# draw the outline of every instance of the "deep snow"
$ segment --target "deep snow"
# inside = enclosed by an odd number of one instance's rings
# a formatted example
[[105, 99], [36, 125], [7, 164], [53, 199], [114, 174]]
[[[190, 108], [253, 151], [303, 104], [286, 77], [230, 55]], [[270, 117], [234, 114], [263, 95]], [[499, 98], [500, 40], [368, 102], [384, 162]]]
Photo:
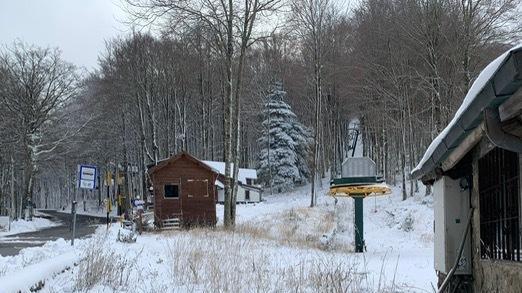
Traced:
[[[24, 279], [25, 284], [16, 284], [17, 276], [27, 271], [46, 274], [45, 285], [41, 292], [210, 292], [245, 292], [260, 291], [267, 292], [282, 291], [315, 292], [328, 290], [345, 289], [351, 292], [379, 292], [384, 291], [407, 292], [431, 292], [436, 280], [433, 265], [433, 213], [431, 197], [417, 197], [402, 201], [400, 190], [394, 187], [394, 195], [365, 199], [364, 213], [367, 253], [353, 254], [353, 199], [339, 198], [336, 204], [334, 199], [325, 195], [327, 184], [319, 191], [318, 207], [309, 208], [308, 185], [288, 194], [265, 196], [265, 203], [238, 205], [236, 232], [224, 231], [219, 223], [215, 230], [206, 229], [142, 234], [134, 244], [116, 242], [118, 226], [114, 224], [108, 231], [101, 226], [92, 239], [79, 240], [74, 248], [62, 239], [48, 243], [42, 247], [23, 249], [19, 255], [11, 257], [0, 257], [0, 278], [14, 286], [23, 285], [26, 290], [30, 279]], [[65, 267], [81, 258], [79, 265], [62, 272], [53, 265], [52, 258], [61, 261]], [[222, 206], [218, 205], [218, 215], [222, 216]]]

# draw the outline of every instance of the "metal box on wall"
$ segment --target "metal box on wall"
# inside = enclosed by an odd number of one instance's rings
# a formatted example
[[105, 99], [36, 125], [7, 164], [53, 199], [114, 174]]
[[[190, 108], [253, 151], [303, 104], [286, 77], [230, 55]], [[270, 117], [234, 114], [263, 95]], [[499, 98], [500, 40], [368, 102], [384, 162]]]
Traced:
[[[435, 232], [434, 249], [434, 260], [435, 270], [447, 274], [451, 269], [455, 263], [460, 245], [467, 227], [468, 216], [470, 207], [470, 189], [463, 190], [460, 185], [460, 180], [454, 180], [446, 176], [444, 176], [434, 183], [434, 213], [435, 219], [434, 228]], [[470, 232], [467, 236], [462, 255], [455, 273], [463, 275], [467, 274], [471, 274], [471, 249]]]

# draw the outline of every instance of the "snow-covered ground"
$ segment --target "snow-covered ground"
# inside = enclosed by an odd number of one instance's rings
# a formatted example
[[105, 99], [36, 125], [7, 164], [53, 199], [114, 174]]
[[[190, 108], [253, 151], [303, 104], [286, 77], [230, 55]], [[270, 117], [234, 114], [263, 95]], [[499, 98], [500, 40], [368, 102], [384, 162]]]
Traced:
[[[265, 202], [238, 206], [236, 231], [225, 231], [219, 223], [217, 228], [142, 234], [133, 244], [116, 242], [118, 228], [115, 224], [108, 230], [101, 226], [93, 238], [78, 241], [74, 249], [64, 240], [53, 241], [41, 247], [24, 249], [18, 256], [0, 258], [0, 284], [16, 282], [18, 276], [37, 270], [35, 274], [49, 271], [41, 292], [259, 292], [431, 292], [436, 279], [433, 267], [433, 212], [431, 198], [419, 197], [401, 201], [400, 190], [394, 189], [394, 195], [366, 199], [364, 211], [367, 252], [360, 254], [353, 253], [353, 199], [341, 198], [337, 201], [325, 195], [326, 185], [320, 190], [317, 208], [309, 208], [309, 191], [306, 186], [284, 195], [264, 196]], [[69, 270], [59, 271], [48, 259], [55, 259]], [[222, 206], [218, 206], [218, 215], [222, 218]]]
[[9, 231], [5, 232], [0, 232], [0, 240], [1, 237], [16, 234], [35, 231], [51, 227], [60, 225], [60, 223], [54, 222], [45, 218], [33, 217], [33, 221], [18, 220], [11, 222], [11, 226]]

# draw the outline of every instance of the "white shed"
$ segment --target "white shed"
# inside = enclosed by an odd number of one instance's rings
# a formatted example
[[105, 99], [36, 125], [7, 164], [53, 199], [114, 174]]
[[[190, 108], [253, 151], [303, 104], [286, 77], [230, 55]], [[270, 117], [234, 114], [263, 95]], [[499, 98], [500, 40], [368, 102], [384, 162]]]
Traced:
[[[254, 169], [239, 168], [238, 175], [238, 189], [236, 203], [249, 203], [260, 202], [262, 199], [262, 190], [260, 186], [256, 184], [257, 176], [257, 171]], [[223, 175], [225, 174], [225, 162], [209, 161], [203, 161], [203, 162]], [[224, 201], [224, 187], [223, 182], [216, 181], [216, 185], [218, 189], [218, 202], [223, 203]], [[233, 171], [233, 165], [232, 168]]]

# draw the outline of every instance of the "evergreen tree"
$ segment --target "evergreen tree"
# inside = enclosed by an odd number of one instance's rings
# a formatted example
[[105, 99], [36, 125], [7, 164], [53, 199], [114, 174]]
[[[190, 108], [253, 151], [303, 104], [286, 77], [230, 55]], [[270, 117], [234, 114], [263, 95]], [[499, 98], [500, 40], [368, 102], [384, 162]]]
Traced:
[[272, 183], [273, 190], [277, 192], [282, 192], [290, 190], [297, 184], [303, 184], [307, 182], [310, 175], [307, 159], [311, 140], [311, 132], [297, 120], [297, 116], [293, 112], [291, 108], [284, 100], [286, 96], [286, 92], [282, 90], [281, 85], [277, 84], [267, 98], [264, 109], [262, 112], [263, 122], [263, 134], [258, 140], [260, 147], [260, 152], [258, 158], [258, 177], [261, 183], [268, 187]]

